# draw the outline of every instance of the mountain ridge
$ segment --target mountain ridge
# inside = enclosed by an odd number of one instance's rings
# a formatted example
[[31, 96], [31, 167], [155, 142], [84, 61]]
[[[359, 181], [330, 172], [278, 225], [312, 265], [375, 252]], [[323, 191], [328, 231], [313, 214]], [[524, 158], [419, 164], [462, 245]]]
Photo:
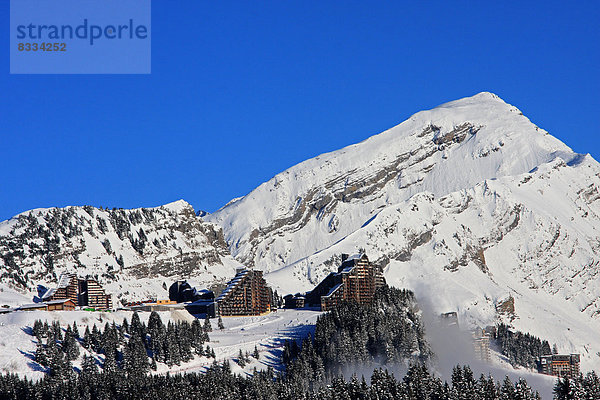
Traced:
[[26, 292], [35, 293], [37, 284], [48, 286], [55, 284], [60, 273], [73, 272], [82, 275], [95, 275], [108, 290], [124, 301], [139, 300], [157, 296], [167, 297], [166, 287], [175, 279], [194, 278], [210, 284], [225, 281], [239, 265], [229, 254], [220, 228], [197, 217], [191, 205], [181, 199], [159, 207], [131, 209], [105, 209], [88, 206], [73, 206], [62, 208], [43, 208], [26, 211], [0, 224], [0, 281]]

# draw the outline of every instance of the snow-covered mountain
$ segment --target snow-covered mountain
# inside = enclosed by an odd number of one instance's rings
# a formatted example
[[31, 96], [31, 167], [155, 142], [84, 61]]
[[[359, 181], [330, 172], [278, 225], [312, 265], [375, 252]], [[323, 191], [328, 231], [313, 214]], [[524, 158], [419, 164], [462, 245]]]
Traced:
[[534, 125], [517, 109], [490, 93], [481, 93], [475, 96], [445, 104], [432, 110], [417, 113], [401, 124], [362, 142], [303, 162], [277, 175], [241, 199], [237, 199], [206, 219], [221, 225], [233, 256], [244, 262], [272, 270], [291, 264], [342, 239], [363, 225], [386, 205], [399, 203], [420, 192], [427, 191], [439, 197], [458, 190], [472, 187], [483, 180], [525, 173], [560, 156], [568, 163], [581, 158], [558, 140]]
[[229, 253], [220, 228], [197, 217], [192, 207], [184, 201], [180, 200], [160, 207], [127, 210], [119, 209], [108, 210], [87, 206], [30, 210], [0, 224], [0, 282], [35, 296], [39, 284], [50, 287], [56, 284], [57, 277], [63, 272], [74, 272], [82, 276], [95, 275], [109, 292], [124, 300], [132, 300], [158, 296], [166, 298], [168, 286], [177, 279], [190, 277], [208, 284], [222, 282], [231, 277], [239, 265]]
[[[516, 327], [558, 343], [560, 350], [581, 352], [584, 368], [600, 368], [600, 165], [588, 155], [579, 154], [533, 124], [516, 108], [490, 93], [482, 93], [415, 114], [400, 125], [355, 145], [310, 159], [289, 169], [206, 218], [222, 226], [232, 254], [242, 262], [270, 271], [266, 279], [286, 293], [310, 288], [339, 264], [340, 254], [366, 250], [371, 259], [386, 267], [386, 278], [394, 285], [411, 288], [437, 312], [458, 311], [463, 323], [485, 325], [504, 318]], [[514, 313], [496, 312], [511, 297], [515, 306]]]
[[557, 343], [561, 352], [581, 352], [583, 369], [600, 369], [600, 165], [588, 155], [581, 155], [530, 122], [520, 111], [491, 93], [482, 93], [415, 114], [399, 125], [362, 142], [300, 163], [269, 180], [244, 197], [234, 199], [214, 214], [198, 213], [182, 201], [151, 209], [106, 210], [90, 207], [32, 210], [0, 224], [0, 283], [34, 293], [39, 283], [51, 286], [60, 272], [68, 270], [97, 275], [110, 292], [126, 300], [166, 294], [165, 287], [181, 276], [211, 285], [231, 278], [240, 262], [267, 271], [266, 279], [283, 294], [308, 290], [339, 265], [341, 254], [364, 249], [372, 260], [385, 267], [386, 278], [392, 285], [414, 289], [422, 305], [435, 313], [457, 311], [463, 326], [488, 325], [503, 319], [518, 329]]

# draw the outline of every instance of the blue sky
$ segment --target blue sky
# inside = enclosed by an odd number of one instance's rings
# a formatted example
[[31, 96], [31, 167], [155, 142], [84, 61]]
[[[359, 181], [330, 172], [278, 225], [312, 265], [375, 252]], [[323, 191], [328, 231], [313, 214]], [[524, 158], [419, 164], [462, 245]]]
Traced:
[[182, 198], [198, 209], [214, 211], [234, 197], [243, 195], [277, 173], [308, 158], [355, 143], [399, 123], [417, 111], [483, 91], [491, 91], [522, 110], [532, 121], [578, 151], [600, 158], [598, 119], [600, 108], [600, 35], [596, 25], [600, 19], [600, 1], [576, 2], [576, 7], [559, 2], [502, 2], [501, 7], [473, 2], [344, 2], [340, 1], [232, 2], [152, 0], [152, 75], [9, 75], [9, 1], [0, 2], [0, 36], [2, 60], [0, 74], [0, 221], [31, 208], [90, 204], [96, 206], [129, 208], [156, 206]]

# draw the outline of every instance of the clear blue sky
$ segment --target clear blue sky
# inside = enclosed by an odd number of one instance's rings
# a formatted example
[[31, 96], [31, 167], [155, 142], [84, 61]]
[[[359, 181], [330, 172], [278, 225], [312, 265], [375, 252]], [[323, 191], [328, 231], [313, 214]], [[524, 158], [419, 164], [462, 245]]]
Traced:
[[9, 1], [0, 1], [0, 38], [2, 59], [0, 77], [0, 221], [31, 208], [87, 204], [123, 208], [155, 206], [182, 198], [198, 209], [214, 211], [234, 197], [241, 196], [279, 172], [303, 160], [365, 139], [402, 121], [415, 112], [482, 91], [492, 91], [524, 112], [531, 120], [579, 152], [589, 153], [600, 160], [599, 118], [600, 112], [600, 1], [562, 2], [501, 2], [496, 7], [467, 1], [361, 2], [323, 1], [227, 2], [188, 0], [152, 0], [152, 75], [9, 75], [8, 41]]

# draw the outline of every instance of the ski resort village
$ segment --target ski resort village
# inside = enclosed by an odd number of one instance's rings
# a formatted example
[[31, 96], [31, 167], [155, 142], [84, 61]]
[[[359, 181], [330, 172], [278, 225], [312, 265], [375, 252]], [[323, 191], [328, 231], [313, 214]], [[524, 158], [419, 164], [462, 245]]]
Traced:
[[579, 154], [531, 122], [521, 111], [491, 93], [485, 92], [418, 113], [393, 128], [355, 144], [297, 164], [213, 213], [198, 211], [182, 200], [152, 208], [127, 209], [81, 206], [29, 210], [0, 223], [0, 393], [11, 393], [12, 398], [130, 398], [401, 399], [535, 399], [576, 392], [586, 399], [599, 399], [600, 341], [600, 164], [589, 155]]

